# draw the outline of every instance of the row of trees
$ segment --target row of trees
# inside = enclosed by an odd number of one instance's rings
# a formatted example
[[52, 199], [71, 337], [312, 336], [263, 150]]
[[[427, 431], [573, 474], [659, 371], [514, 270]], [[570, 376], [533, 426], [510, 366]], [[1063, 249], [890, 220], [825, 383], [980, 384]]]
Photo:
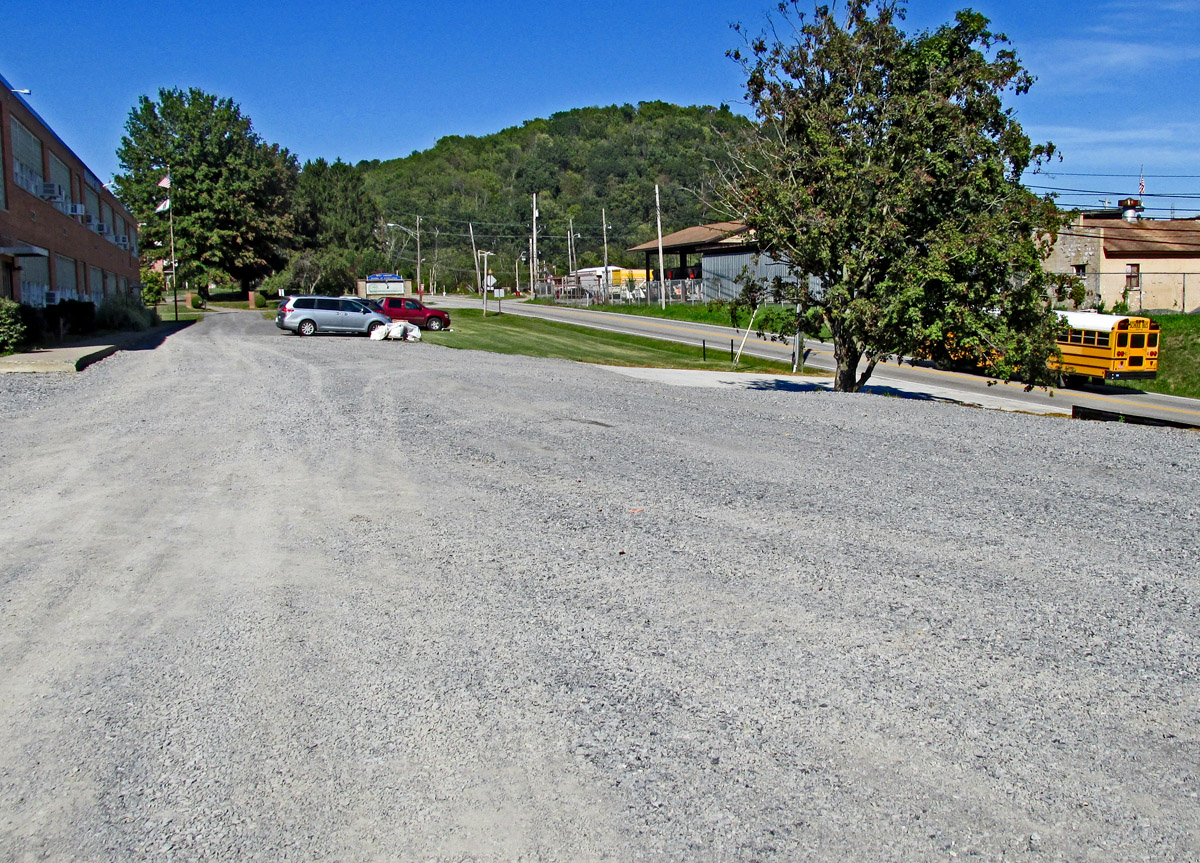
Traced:
[[[750, 121], [725, 107], [679, 106], [658, 101], [567, 110], [486, 136], [444, 137], [431, 148], [400, 159], [359, 163], [369, 191], [391, 220], [415, 231], [417, 215], [422, 217], [422, 254], [428, 274], [437, 258], [437, 270], [450, 280], [475, 280], [471, 254], [471, 232], [479, 248], [495, 252], [497, 265], [511, 277], [513, 260], [526, 250], [531, 228], [532, 195], [537, 193], [539, 213], [539, 258], [564, 273], [568, 256], [567, 232], [573, 229], [577, 264], [591, 267], [603, 263], [604, 214], [607, 218], [610, 264], [641, 265], [641, 258], [626, 255], [625, 249], [655, 237], [654, 186], [659, 185], [666, 232], [711, 220], [705, 192], [712, 186], [713, 168], [752, 127]], [[393, 233], [402, 267], [412, 267], [417, 251], [402, 229]]]
[[355, 274], [384, 265], [374, 235], [380, 212], [366, 192], [361, 173], [345, 163], [319, 159], [302, 166], [286, 148], [264, 141], [234, 101], [197, 90], [163, 89], [156, 100], [143, 96], [130, 114], [117, 155], [121, 171], [115, 179], [118, 195], [139, 221], [143, 255], [147, 263], [169, 259], [173, 238], [179, 278], [206, 292], [207, 284], [239, 285], [244, 291], [270, 277], [269, 287], [341, 290], [353, 285]]

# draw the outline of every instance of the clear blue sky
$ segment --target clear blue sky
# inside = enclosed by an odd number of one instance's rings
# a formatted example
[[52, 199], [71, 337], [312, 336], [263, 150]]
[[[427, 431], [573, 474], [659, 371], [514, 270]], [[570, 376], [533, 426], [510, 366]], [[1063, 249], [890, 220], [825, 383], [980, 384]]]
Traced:
[[[153, 96], [163, 87], [197, 87], [236, 100], [264, 138], [290, 148], [300, 158], [387, 159], [429, 147], [445, 135], [481, 135], [568, 108], [659, 99], [684, 104], [741, 104], [740, 71], [723, 53], [740, 43], [728, 25], [735, 20], [759, 28], [772, 0], [662, 0], [658, 2], [373, 2], [135, 2], [44, 0], [32, 5], [4, 0], [6, 36], [0, 71], [14, 86], [34, 91], [27, 99], [103, 180], [118, 170], [114, 154], [130, 109], [141, 94]], [[1029, 95], [1011, 102], [1034, 140], [1053, 140], [1065, 156], [1054, 177], [1030, 183], [1083, 191], [1060, 198], [1067, 205], [1097, 205], [1100, 198], [1136, 194], [1138, 170], [1144, 167], [1149, 215], [1200, 213], [1200, 176], [1200, 146], [1195, 94], [1200, 90], [1200, 0], [1046, 0], [981, 0], [972, 4], [1006, 34], [1039, 80]], [[918, 31], [949, 20], [965, 2], [912, 1], [906, 29]], [[1152, 197], [1170, 193], [1195, 194], [1197, 199]], [[1071, 176], [1104, 173], [1125, 177]]]

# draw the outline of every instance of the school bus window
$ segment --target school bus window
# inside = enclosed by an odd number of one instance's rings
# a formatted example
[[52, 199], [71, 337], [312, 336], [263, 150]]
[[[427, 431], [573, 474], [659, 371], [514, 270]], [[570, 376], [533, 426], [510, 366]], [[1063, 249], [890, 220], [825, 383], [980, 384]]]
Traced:
[[1097, 346], [1107, 348], [1110, 344], [1109, 333], [1097, 333]]
[[1156, 332], [1151, 332], [1147, 337], [1147, 347], [1154, 348], [1158, 346], [1158, 342], [1159, 334]]
[[1083, 345], [1096, 345], [1096, 333], [1089, 331], [1085, 331], [1083, 335]]
[[1132, 334], [1130, 349], [1141, 349], [1145, 347], [1145, 334], [1141, 333]]
[[1073, 344], [1082, 344], [1082, 331], [1072, 330], [1070, 333], [1069, 343]]
[[1124, 348], [1128, 346], [1128, 334], [1123, 332], [1118, 334], [1118, 339], [1117, 346], [1120, 348]]

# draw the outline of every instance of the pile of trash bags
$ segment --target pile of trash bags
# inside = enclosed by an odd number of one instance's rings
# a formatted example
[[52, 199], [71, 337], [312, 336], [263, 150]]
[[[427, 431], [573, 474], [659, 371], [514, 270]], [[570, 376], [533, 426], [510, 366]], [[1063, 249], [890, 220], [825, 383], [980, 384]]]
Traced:
[[390, 324], [380, 326], [370, 333], [370, 338], [374, 340], [390, 339], [395, 340], [402, 340], [411, 342], [421, 340], [421, 333], [420, 328], [413, 324], [402, 321], [395, 321]]

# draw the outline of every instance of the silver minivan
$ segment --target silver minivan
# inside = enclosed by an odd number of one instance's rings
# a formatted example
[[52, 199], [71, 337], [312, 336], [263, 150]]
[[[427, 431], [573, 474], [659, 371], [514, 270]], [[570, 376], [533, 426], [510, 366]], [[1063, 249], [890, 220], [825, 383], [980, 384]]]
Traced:
[[356, 299], [319, 296], [287, 297], [280, 305], [276, 317], [276, 327], [294, 332], [299, 335], [312, 335], [319, 332], [341, 332], [371, 334], [377, 327], [391, 323], [389, 317], [374, 311]]

